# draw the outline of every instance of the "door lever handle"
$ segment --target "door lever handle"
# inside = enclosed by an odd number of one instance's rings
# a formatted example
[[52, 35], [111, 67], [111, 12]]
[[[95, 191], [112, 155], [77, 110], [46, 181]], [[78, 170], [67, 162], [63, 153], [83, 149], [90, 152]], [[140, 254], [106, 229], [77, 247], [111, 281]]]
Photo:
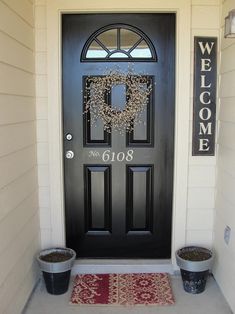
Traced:
[[65, 157], [68, 159], [73, 159], [74, 157], [74, 152], [70, 150], [66, 151]]

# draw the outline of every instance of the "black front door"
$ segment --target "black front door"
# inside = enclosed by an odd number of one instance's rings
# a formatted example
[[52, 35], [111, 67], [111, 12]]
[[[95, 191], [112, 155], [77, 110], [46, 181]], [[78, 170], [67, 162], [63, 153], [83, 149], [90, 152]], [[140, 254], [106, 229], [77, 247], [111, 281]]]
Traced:
[[[80, 257], [123, 258], [169, 258], [171, 253], [172, 205], [174, 144], [175, 34], [175, 14], [67, 14], [62, 16], [63, 92], [64, 170], [65, 192], [66, 245], [74, 249]], [[94, 112], [86, 112], [86, 105], [96, 87], [95, 78], [110, 76], [112, 71], [129, 74], [129, 77], [142, 77], [145, 85], [150, 91], [146, 105], [132, 131], [116, 130], [114, 126], [108, 130], [104, 129], [105, 121], [99, 116], [94, 116]], [[115, 78], [113, 74], [114, 85], [108, 88], [103, 95], [110, 108], [118, 104], [120, 111], [127, 109], [129, 84], [115, 84]]]

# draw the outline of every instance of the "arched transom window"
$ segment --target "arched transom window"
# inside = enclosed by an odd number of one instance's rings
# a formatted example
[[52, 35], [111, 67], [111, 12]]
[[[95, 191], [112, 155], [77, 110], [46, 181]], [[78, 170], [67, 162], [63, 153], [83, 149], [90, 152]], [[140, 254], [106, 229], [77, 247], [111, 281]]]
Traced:
[[157, 57], [155, 49], [149, 38], [140, 30], [128, 25], [124, 24], [119, 24], [117, 25], [110, 25], [103, 28], [99, 30], [90, 36], [85, 45], [83, 49], [82, 54], [81, 61], [149, 61], [157, 61]]

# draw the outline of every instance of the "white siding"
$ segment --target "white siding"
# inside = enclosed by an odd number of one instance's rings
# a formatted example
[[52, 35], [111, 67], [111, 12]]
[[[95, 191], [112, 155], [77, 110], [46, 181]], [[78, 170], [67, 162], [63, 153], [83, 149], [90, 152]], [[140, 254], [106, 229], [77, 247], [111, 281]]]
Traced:
[[220, 0], [192, 0], [192, 30], [191, 53], [191, 98], [189, 102], [191, 108], [190, 115], [190, 126], [191, 128], [189, 136], [190, 153], [189, 158], [188, 196], [188, 210], [187, 219], [186, 242], [187, 245], [195, 244], [198, 245], [203, 245], [207, 247], [212, 247], [213, 239], [214, 210], [215, 206], [215, 189], [216, 157], [202, 157], [192, 156], [192, 129], [193, 107], [193, 86], [194, 36], [204, 36], [219, 37], [219, 32]]
[[[217, 190], [216, 201], [215, 236], [214, 243], [216, 254], [216, 261], [214, 269], [214, 275], [222, 291], [230, 305], [233, 312], [235, 312], [235, 301], [234, 296], [235, 286], [234, 282], [235, 274], [235, 212], [235, 143], [234, 139], [235, 133], [235, 65], [234, 61], [235, 51], [235, 39], [223, 39], [223, 32], [224, 18], [230, 10], [235, 8], [235, 0], [225, 0], [222, 5], [221, 30], [221, 39], [222, 37], [221, 50], [220, 89], [220, 102], [219, 125], [218, 148], [217, 183], [216, 188]], [[227, 225], [231, 228], [231, 237], [228, 246], [224, 241], [224, 230]]]
[[35, 264], [35, 254], [38, 250], [40, 229], [39, 224], [36, 143], [35, 74], [34, 45], [34, 6], [29, 0], [0, 0], [0, 123], [0, 244], [0, 314], [20, 314], [36, 282], [38, 275]]
[[36, 40], [36, 88], [37, 128], [37, 155], [38, 171], [39, 193], [40, 219], [41, 233], [41, 244], [43, 248], [51, 246], [51, 217], [50, 202], [49, 179], [49, 162], [48, 139], [48, 114], [47, 91], [47, 58], [46, 35], [46, 0], [37, 0], [35, 8], [35, 18]]

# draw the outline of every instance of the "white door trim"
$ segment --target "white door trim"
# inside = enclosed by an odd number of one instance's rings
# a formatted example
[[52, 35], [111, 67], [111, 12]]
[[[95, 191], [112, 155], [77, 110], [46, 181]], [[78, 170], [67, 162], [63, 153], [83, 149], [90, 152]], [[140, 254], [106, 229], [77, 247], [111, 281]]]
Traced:
[[[97, 1], [89, 0], [55, 0], [51, 1], [47, 1], [47, 25], [48, 95], [49, 155], [51, 210], [52, 232], [52, 245], [65, 245], [64, 193], [63, 178], [63, 153], [61, 87], [61, 13], [80, 13], [105, 12], [109, 13], [122, 12], [138, 12], [142, 13], [167, 12], [175, 12], [177, 17], [176, 40], [176, 102], [175, 125], [175, 143], [174, 176], [173, 211], [172, 253], [179, 247], [185, 244], [186, 232], [187, 198], [188, 161], [189, 151], [189, 111], [190, 89], [190, 54], [191, 6], [191, 2], [187, 0], [157, 0], [135, 1], [135, 7], [131, 4], [131, 0], [120, 0], [114, 5], [112, 1], [104, 0]], [[174, 254], [172, 254], [172, 263], [175, 265], [175, 261]]]

